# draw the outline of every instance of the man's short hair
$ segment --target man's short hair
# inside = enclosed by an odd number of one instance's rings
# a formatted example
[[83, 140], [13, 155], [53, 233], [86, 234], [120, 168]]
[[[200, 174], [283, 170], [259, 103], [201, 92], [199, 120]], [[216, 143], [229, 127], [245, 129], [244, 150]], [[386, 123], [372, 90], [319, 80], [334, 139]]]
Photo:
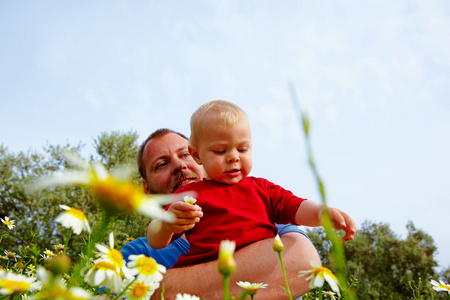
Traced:
[[162, 128], [155, 131], [147, 137], [147, 138], [141, 145], [138, 152], [137, 159], [137, 163], [139, 172], [142, 178], [146, 181], [147, 181], [145, 165], [143, 161], [143, 155], [145, 148], [147, 144], [151, 139], [158, 138], [162, 137], [170, 133], [173, 133], [178, 135], [187, 140], [189, 140], [186, 136], [180, 133], [170, 129], [166, 128]]
[[202, 105], [195, 111], [191, 117], [190, 122], [191, 130], [190, 143], [195, 146], [199, 145], [198, 144], [198, 139], [200, 132], [203, 127], [203, 122], [209, 118], [213, 117], [217, 118], [221, 121], [228, 126], [234, 125], [242, 120], [248, 120], [246, 113], [237, 105], [228, 101], [222, 100], [212, 100]]

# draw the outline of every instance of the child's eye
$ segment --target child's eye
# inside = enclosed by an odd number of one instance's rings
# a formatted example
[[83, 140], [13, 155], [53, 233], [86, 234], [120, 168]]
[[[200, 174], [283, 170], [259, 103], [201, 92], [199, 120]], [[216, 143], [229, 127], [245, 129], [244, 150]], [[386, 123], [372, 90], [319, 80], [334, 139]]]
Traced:
[[242, 148], [237, 150], [240, 152], [244, 152], [248, 151], [248, 148]]
[[213, 153], [218, 154], [224, 154], [225, 152], [225, 150], [213, 150]]

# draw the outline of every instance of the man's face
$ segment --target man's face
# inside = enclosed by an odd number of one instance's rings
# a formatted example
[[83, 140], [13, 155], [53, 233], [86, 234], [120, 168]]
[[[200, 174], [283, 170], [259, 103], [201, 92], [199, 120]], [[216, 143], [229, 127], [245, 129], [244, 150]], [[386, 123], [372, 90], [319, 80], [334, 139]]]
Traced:
[[143, 154], [143, 162], [145, 166], [147, 181], [143, 180], [143, 185], [145, 193], [158, 194], [164, 194], [173, 193], [176, 189], [185, 184], [192, 181], [197, 181], [203, 179], [206, 175], [204, 169], [194, 161], [188, 151], [188, 141], [177, 134], [173, 133], [169, 133], [161, 137], [151, 139], [145, 147]]

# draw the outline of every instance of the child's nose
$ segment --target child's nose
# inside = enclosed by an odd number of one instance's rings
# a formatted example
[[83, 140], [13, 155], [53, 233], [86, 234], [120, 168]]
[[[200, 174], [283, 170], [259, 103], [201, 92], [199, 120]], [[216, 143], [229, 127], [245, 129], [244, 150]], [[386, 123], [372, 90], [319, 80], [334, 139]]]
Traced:
[[231, 154], [230, 152], [230, 155], [227, 160], [229, 162], [227, 163], [232, 163], [239, 162], [239, 156], [236, 152], [232, 152]]

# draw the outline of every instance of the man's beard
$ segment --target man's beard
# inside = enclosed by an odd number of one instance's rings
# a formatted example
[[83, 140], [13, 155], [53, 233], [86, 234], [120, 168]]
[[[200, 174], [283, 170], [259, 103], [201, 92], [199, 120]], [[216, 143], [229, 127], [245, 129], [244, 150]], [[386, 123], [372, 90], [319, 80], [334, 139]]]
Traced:
[[169, 186], [169, 190], [171, 194], [172, 193], [176, 191], [179, 187], [189, 182], [194, 181], [198, 181], [199, 179], [198, 175], [192, 172], [182, 172], [178, 174], [177, 174], [172, 181]]

